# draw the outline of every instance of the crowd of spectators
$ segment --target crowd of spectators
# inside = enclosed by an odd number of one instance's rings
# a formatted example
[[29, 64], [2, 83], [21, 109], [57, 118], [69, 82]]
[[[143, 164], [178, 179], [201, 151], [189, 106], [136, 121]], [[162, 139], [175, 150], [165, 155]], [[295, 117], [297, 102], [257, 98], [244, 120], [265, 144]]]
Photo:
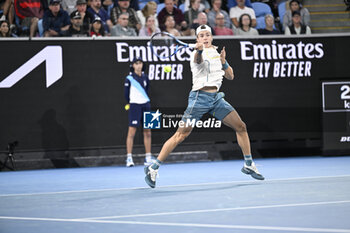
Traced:
[[[202, 24], [208, 24], [212, 29], [213, 35], [222, 36], [249, 35], [284, 34], [288, 35], [295, 34], [311, 34], [310, 23], [310, 13], [303, 5], [302, 0], [152, 0], [148, 1], [144, 0], [0, 0], [0, 21], [1, 25], [0, 37], [16, 37], [20, 36], [39, 37], [66, 37], [133, 36], [150, 36], [162, 30], [178, 36], [194, 36], [196, 27]], [[265, 20], [258, 22], [256, 12], [253, 8], [254, 2], [260, 2], [270, 7], [270, 12], [262, 16]], [[285, 4], [286, 11], [283, 15], [279, 15], [278, 8], [279, 4]]]

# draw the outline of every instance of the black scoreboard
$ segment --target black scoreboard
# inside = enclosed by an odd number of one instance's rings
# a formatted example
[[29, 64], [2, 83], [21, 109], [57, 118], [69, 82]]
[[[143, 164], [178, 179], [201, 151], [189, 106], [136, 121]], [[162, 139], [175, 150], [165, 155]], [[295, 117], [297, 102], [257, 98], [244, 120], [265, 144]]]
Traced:
[[322, 82], [322, 90], [323, 132], [323, 150], [335, 150], [350, 149], [350, 81], [333, 81], [329, 82]]

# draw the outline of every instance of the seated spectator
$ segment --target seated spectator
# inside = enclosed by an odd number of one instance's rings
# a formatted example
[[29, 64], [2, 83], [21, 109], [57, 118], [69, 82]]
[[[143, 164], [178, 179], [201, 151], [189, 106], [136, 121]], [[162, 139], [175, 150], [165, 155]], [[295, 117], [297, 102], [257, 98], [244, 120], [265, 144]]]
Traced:
[[92, 37], [101, 37], [105, 36], [105, 31], [103, 25], [102, 27], [102, 22], [101, 18], [97, 17], [93, 20], [93, 22], [92, 23], [90, 35]]
[[159, 28], [155, 25], [155, 21], [156, 21], [154, 16], [153, 15], [149, 15], [146, 19], [146, 25], [144, 27], [143, 26], [139, 32], [139, 36], [152, 36], [153, 34], [161, 32]]
[[252, 8], [248, 7], [245, 6], [245, 0], [237, 0], [237, 6], [234, 7], [230, 9], [230, 17], [234, 26], [237, 28], [238, 28], [240, 24], [239, 20], [242, 14], [249, 14], [252, 22], [251, 21], [251, 26], [254, 27], [256, 27], [256, 18], [254, 10]]
[[39, 19], [43, 18], [44, 13], [44, 9], [42, 4], [40, 0], [34, 0], [30, 1], [26, 0], [16, 0], [15, 3], [15, 7], [16, 13], [20, 21], [19, 23], [22, 27], [26, 27], [29, 28], [29, 36], [33, 38], [36, 34], [38, 30], [38, 23]]
[[157, 17], [158, 17], [159, 26], [161, 30], [165, 30], [165, 26], [166, 16], [169, 15], [173, 16], [173, 18], [175, 21], [175, 28], [179, 31], [183, 31], [187, 30], [188, 26], [185, 20], [184, 21], [184, 16], [181, 10], [174, 7], [174, 0], [165, 0], [164, 3], [165, 3], [165, 7], [160, 11]]
[[102, 9], [101, 0], [91, 0], [91, 5], [89, 9], [88, 7], [88, 11], [94, 16], [95, 19], [96, 17], [100, 18], [105, 31], [108, 32], [109, 32], [113, 25], [107, 12], [103, 7]]
[[[192, 24], [191, 29], [191, 34], [189, 35], [194, 36], [195, 36], [195, 32], [197, 28], [201, 25], [208, 25], [208, 19], [206, 13], [202, 12], [198, 14], [198, 18], [197, 19], [198, 23], [196, 23]], [[212, 31], [212, 35], [215, 35], [215, 32], [212, 27], [211, 29]]]
[[[208, 1], [206, 0], [200, 0], [199, 11], [200, 12], [204, 12], [208, 13], [210, 10], [210, 5]], [[180, 4], [184, 4], [184, 12], [188, 11], [191, 6], [190, 5], [190, 0], [183, 0], [185, 1], [180, 1], [177, 3], [174, 4], [177, 5], [178, 8]]]
[[285, 35], [297, 35], [304, 34], [309, 35], [311, 34], [311, 30], [309, 26], [303, 25], [301, 22], [301, 13], [298, 11], [294, 11], [292, 14], [292, 25], [287, 27], [285, 30]]
[[17, 37], [11, 33], [10, 30], [10, 25], [8, 21], [4, 20], [0, 21], [0, 37]]
[[45, 37], [49, 37], [66, 36], [67, 35], [70, 24], [70, 18], [67, 12], [61, 9], [60, 6], [60, 0], [50, 0], [49, 10], [48, 10], [44, 13], [43, 22], [44, 35]]
[[112, 22], [114, 25], [118, 24], [119, 18], [119, 16], [123, 13], [128, 13], [129, 16], [128, 27], [130, 27], [137, 31], [139, 31], [141, 28], [141, 24], [140, 20], [137, 15], [136, 11], [132, 8], [130, 6], [130, 0], [118, 0], [118, 4], [112, 9], [111, 14], [111, 18]]
[[112, 27], [111, 34], [113, 36], [118, 36], [122, 37], [129, 36], [137, 36], [137, 34], [134, 28], [128, 26], [129, 22], [129, 14], [127, 13], [122, 13], [119, 15], [118, 22], [118, 23]]
[[274, 18], [271, 14], [267, 14], [266, 16], [265, 14], [265, 25], [266, 25], [264, 29], [258, 29], [259, 34], [262, 35], [277, 34], [281, 34], [280, 30], [274, 29], [274, 22], [275, 24]]
[[68, 35], [72, 37], [88, 37], [89, 35], [88, 31], [84, 30], [82, 17], [78, 11], [75, 12], [70, 15], [71, 21], [71, 26], [70, 26]]
[[244, 14], [240, 16], [239, 23], [239, 28], [237, 28], [236, 33], [238, 35], [259, 35], [258, 31], [254, 28], [252, 26], [252, 20], [250, 15], [248, 14]]
[[292, 25], [292, 12], [297, 11], [299, 11], [301, 16], [301, 24], [306, 25], [304, 26], [309, 26], [310, 22], [310, 14], [307, 8], [302, 7], [299, 1], [300, 0], [291, 0], [289, 3], [290, 10], [286, 10], [286, 11], [283, 17], [283, 29], [285, 30], [287, 27]]
[[153, 1], [149, 1], [144, 7], [143, 9], [136, 12], [139, 19], [142, 27], [146, 26], [146, 18], [151, 15], [154, 16], [155, 20], [155, 26], [158, 27], [159, 27], [159, 25], [157, 17], [157, 3]]
[[225, 18], [223, 14], [222, 13], [218, 13], [216, 16], [216, 27], [214, 27], [215, 35], [234, 35], [232, 29], [230, 28], [225, 27]]
[[5, 20], [1, 20], [0, 23], [0, 37], [11, 37], [10, 34], [10, 29], [8, 21]]
[[165, 21], [165, 30], [163, 30], [177, 37], [182, 35], [175, 27], [175, 21], [173, 16], [171, 15], [167, 15]]
[[221, 8], [222, 6], [222, 0], [212, 0], [212, 8], [208, 13], [207, 18], [208, 16], [208, 25], [212, 28], [214, 28], [216, 25], [216, 17], [217, 13], [220, 13], [224, 15], [225, 27], [228, 28], [232, 28], [232, 23], [229, 16], [227, 12]]
[[77, 9], [75, 9], [76, 5], [76, 0], [62, 0], [61, 2], [61, 6], [63, 10], [64, 10], [69, 14], [70, 14]]
[[184, 18], [188, 26], [191, 27], [193, 23], [198, 23], [197, 19], [198, 17], [199, 12], [200, 14], [199, 8], [200, 4], [200, 0], [190, 0], [190, 6], [189, 10], [184, 13]]
[[76, 3], [76, 8], [78, 9], [72, 12], [73, 13], [79, 12], [79, 13], [82, 18], [83, 26], [83, 30], [88, 32], [89, 30], [90, 32], [91, 25], [94, 19], [94, 15], [91, 12], [87, 11], [87, 4], [86, 0], [77, 0]]

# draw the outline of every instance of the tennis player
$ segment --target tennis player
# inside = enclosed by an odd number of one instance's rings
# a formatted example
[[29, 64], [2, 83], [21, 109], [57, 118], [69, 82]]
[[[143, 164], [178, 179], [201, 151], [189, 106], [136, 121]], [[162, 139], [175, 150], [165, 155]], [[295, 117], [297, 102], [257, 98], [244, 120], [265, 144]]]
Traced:
[[156, 184], [156, 179], [159, 167], [178, 144], [182, 142], [192, 132], [192, 126], [185, 123], [194, 119], [199, 121], [205, 113], [209, 113], [231, 128], [236, 131], [237, 141], [243, 153], [245, 161], [244, 165], [241, 171], [246, 174], [250, 175], [254, 178], [260, 180], [264, 180], [264, 178], [258, 171], [252, 159], [249, 136], [248, 135], [246, 125], [241, 119], [237, 112], [229, 103], [224, 100], [224, 93], [218, 92], [222, 83], [223, 77], [229, 80], [233, 80], [234, 76], [233, 70], [226, 60], [225, 46], [219, 54], [217, 48], [212, 45], [213, 38], [210, 27], [206, 25], [201, 25], [196, 29], [197, 41], [195, 49], [192, 53], [190, 59], [190, 63], [193, 79], [193, 84], [192, 89], [189, 95], [188, 104], [187, 108], [182, 119], [184, 122], [183, 127], [179, 127], [177, 131], [163, 146], [155, 162], [149, 166], [145, 167], [145, 171], [146, 175], [145, 180], [150, 187], [154, 188]]
[[[133, 144], [135, 135], [138, 127], [143, 120], [143, 115], [144, 111], [150, 111], [150, 100], [148, 96], [149, 84], [149, 80], [148, 75], [143, 72], [144, 68], [142, 59], [139, 57], [135, 57], [132, 62], [130, 68], [131, 74], [126, 77], [124, 86], [124, 92], [125, 98], [129, 105], [129, 122], [128, 133], [126, 141], [127, 153], [126, 166], [130, 167], [134, 166], [132, 155]], [[143, 133], [145, 150], [145, 160], [144, 165], [150, 165], [154, 160], [151, 154], [151, 129], [144, 129]]]

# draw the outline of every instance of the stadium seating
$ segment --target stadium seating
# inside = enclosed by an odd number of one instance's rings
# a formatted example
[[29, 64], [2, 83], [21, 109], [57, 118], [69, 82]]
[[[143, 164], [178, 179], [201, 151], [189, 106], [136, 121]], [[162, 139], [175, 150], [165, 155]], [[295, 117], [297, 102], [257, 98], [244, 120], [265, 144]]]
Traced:
[[265, 22], [265, 17], [257, 17], [256, 20], [257, 24], [255, 28], [258, 29], [264, 29], [266, 25]]
[[265, 3], [259, 2], [255, 2], [251, 4], [254, 10], [255, 11], [257, 24], [256, 29], [261, 29], [265, 28], [265, 15], [267, 14], [271, 14], [272, 16], [272, 12], [270, 6]]
[[286, 11], [286, 2], [281, 2], [278, 6], [278, 13], [280, 18], [280, 22], [282, 26], [283, 24], [283, 17]]
[[40, 19], [38, 22], [38, 28], [39, 36], [42, 37], [44, 36], [43, 19]]
[[272, 14], [272, 12], [270, 6], [265, 3], [259, 2], [254, 2], [253, 4], [252, 2], [252, 7], [255, 12], [256, 17], [260, 17], [263, 16], [263, 17], [267, 14]]
[[157, 10], [157, 14], [159, 14], [159, 13], [165, 6], [165, 4], [164, 3], [160, 3], [159, 5], [158, 3]]
[[179, 8], [182, 12], [183, 14], [185, 11], [185, 4], [181, 4], [179, 7]]
[[148, 2], [139, 2], [139, 9], [142, 10], [147, 3]]

